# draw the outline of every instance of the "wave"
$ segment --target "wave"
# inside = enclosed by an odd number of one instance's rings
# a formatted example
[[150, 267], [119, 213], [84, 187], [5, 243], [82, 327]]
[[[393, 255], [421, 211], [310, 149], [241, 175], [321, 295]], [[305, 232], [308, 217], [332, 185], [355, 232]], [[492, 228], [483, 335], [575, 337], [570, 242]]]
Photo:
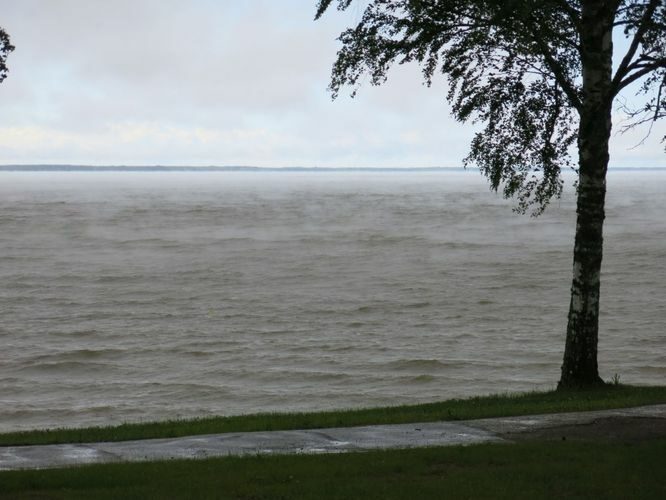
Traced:
[[443, 369], [447, 367], [446, 363], [436, 359], [400, 359], [402, 360], [393, 361], [386, 364], [386, 367], [390, 370], [395, 370], [402, 371], [400, 370], [414, 371], [423, 370], [430, 371]]

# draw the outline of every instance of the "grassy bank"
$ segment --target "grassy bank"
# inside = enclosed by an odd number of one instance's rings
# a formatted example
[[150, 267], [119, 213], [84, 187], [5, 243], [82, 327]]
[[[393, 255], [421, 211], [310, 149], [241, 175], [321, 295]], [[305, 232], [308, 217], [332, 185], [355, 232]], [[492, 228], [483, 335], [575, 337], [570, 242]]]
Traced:
[[666, 498], [666, 483], [663, 479], [663, 458], [666, 454], [666, 439], [630, 443], [554, 441], [544, 441], [462, 447], [434, 448], [313, 456], [293, 455], [87, 466], [78, 468], [0, 473], [0, 498], [109, 499], [153, 498], [324, 499], [361, 498], [366, 499], [493, 498], [592, 498], [617, 499]]
[[513, 395], [496, 395], [463, 399], [457, 399], [427, 404], [368, 409], [287, 414], [264, 414], [182, 420], [79, 429], [60, 429], [0, 434], [0, 445], [11, 445], [114, 441], [232, 432], [300, 429], [450, 420], [465, 420], [479, 418], [618, 408], [660, 403], [666, 403], [666, 387], [642, 387], [619, 385], [610, 385], [593, 390], [536, 392]]

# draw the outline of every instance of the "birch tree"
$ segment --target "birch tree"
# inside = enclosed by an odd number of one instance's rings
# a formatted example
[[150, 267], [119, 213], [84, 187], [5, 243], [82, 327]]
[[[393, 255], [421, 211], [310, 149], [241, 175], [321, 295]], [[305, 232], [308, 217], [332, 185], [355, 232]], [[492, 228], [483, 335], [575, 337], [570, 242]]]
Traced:
[[[577, 218], [573, 257], [573, 275], [564, 354], [558, 388], [583, 387], [603, 384], [598, 372], [597, 355], [604, 212], [613, 105], [619, 94], [632, 84], [645, 106], [630, 113], [637, 123], [656, 120], [666, 114], [666, 8], [663, 0], [370, 0], [358, 24], [345, 30], [339, 38], [342, 45], [333, 66], [330, 87], [334, 98], [347, 85], [355, 95], [362, 77], [367, 76], [374, 86], [385, 82], [392, 64], [418, 63], [428, 86], [437, 72], [444, 75], [448, 84], [447, 97], [456, 120], [484, 125], [474, 137], [465, 164], [478, 166], [489, 180], [491, 188], [517, 200], [517, 210], [540, 214], [552, 198], [562, 195], [562, 170], [572, 168], [577, 172]], [[334, 4], [341, 10], [347, 9], [354, 0], [318, 0], [316, 19]], [[623, 50], [614, 64], [613, 35], [624, 37]], [[570, 153], [577, 149], [577, 158]]]

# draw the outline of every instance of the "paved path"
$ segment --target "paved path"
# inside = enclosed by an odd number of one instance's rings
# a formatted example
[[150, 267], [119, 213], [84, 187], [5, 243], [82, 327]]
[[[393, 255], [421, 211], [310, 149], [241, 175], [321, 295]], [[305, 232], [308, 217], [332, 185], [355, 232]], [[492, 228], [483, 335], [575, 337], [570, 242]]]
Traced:
[[178, 438], [96, 443], [0, 447], [0, 470], [48, 468], [98, 463], [209, 457], [216, 456], [294, 453], [330, 453], [388, 448], [398, 448], [473, 444], [487, 442], [510, 442], [502, 436], [569, 425], [587, 424], [599, 419], [615, 417], [645, 417], [666, 419], [666, 404], [625, 409], [485, 419], [454, 422], [442, 422], [286, 431], [232, 433]]

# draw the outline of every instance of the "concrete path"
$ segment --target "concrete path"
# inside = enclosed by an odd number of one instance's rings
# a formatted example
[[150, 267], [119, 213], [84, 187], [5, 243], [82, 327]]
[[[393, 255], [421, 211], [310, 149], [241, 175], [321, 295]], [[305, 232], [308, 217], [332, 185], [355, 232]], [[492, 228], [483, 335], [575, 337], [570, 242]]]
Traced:
[[666, 404], [625, 409], [484, 419], [455, 422], [443, 422], [285, 431], [233, 433], [177, 438], [98, 443], [0, 447], [0, 470], [9, 470], [47, 468], [99, 463], [210, 457], [217, 456], [298, 453], [331, 453], [388, 448], [398, 448], [473, 444], [487, 442], [508, 442], [506, 435], [576, 424], [585, 425], [599, 419], [617, 417], [641, 417], [666, 419]]

